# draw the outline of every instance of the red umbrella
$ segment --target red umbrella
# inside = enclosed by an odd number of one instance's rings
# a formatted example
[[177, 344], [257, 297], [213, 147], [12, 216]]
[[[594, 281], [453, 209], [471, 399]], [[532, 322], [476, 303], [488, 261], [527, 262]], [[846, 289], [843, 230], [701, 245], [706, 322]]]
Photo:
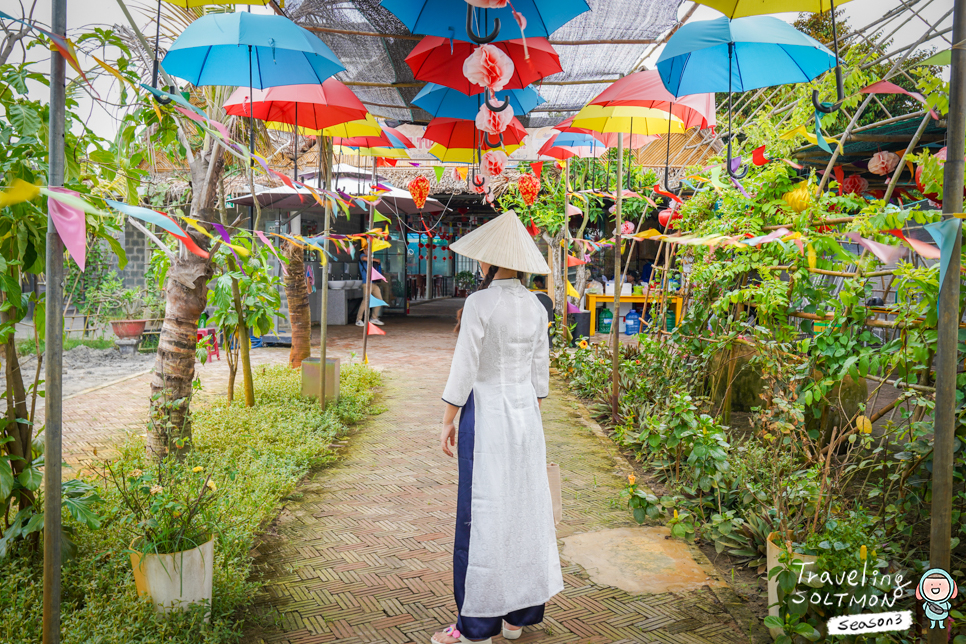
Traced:
[[[454, 148], [471, 149], [493, 147], [494, 140], [490, 140], [490, 146], [484, 146], [485, 133], [477, 129], [473, 120], [438, 117], [429, 122], [422, 138], [438, 143], [447, 149]], [[527, 132], [518, 119], [514, 117], [507, 128], [500, 137], [504, 145], [520, 145], [527, 136]]]
[[555, 159], [564, 160], [574, 157], [583, 158], [598, 158], [607, 152], [607, 146], [597, 138], [587, 135], [588, 145], [562, 144], [558, 142], [559, 135], [555, 135], [548, 139], [538, 152], [539, 156], [548, 156]]
[[[346, 122], [364, 119], [368, 110], [348, 87], [334, 78], [329, 78], [321, 84], [309, 84], [272, 87], [264, 90], [254, 89], [252, 93], [252, 111], [255, 118], [266, 121], [279, 122], [319, 130]], [[239, 87], [223, 106], [228, 114], [239, 116], [249, 116], [249, 89]]]
[[[473, 43], [426, 35], [405, 60], [412, 70], [415, 79], [440, 84], [468, 95], [483, 93], [483, 87], [470, 82], [463, 74], [463, 63], [473, 53], [477, 46]], [[523, 40], [513, 40], [491, 43], [510, 57], [514, 64], [514, 74], [503, 89], [523, 89], [532, 83], [545, 77], [562, 71], [558, 55], [546, 38], [528, 38], [526, 44], [531, 58], [526, 58]]]
[[673, 114], [683, 121], [685, 130], [694, 127], [701, 129], [715, 126], [715, 99], [713, 93], [689, 95], [676, 98], [666, 89], [657, 70], [648, 70], [630, 74], [613, 83], [589, 103], [607, 107], [630, 106], [657, 109]]
[[[554, 127], [555, 130], [562, 132], [567, 132], [589, 134], [593, 136], [604, 144], [608, 148], [617, 148], [617, 133], [601, 133], [586, 128], [574, 127], [573, 122], [575, 117], [569, 117]], [[624, 145], [625, 149], [638, 149], [645, 146], [657, 138], [656, 136], [632, 135], [624, 133]]]

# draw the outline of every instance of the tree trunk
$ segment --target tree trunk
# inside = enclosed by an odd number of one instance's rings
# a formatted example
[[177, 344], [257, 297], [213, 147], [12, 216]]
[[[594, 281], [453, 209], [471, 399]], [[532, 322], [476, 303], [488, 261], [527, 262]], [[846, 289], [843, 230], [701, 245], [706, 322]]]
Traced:
[[[27, 398], [16, 348], [15, 334], [11, 333], [5, 345], [5, 368], [7, 405], [5, 427], [2, 435], [14, 438], [6, 444], [6, 451], [14, 458], [11, 463], [14, 476], [19, 475], [31, 459], [32, 432], [31, 425], [26, 422], [17, 422], [17, 419], [28, 420]], [[22, 509], [33, 504], [35, 498], [31, 492], [21, 489], [18, 498], [18, 508]], [[14, 321], [9, 311], [0, 312], [0, 320], [4, 324], [14, 325]]]
[[[251, 370], [249, 331], [241, 299], [239, 283], [233, 277], [232, 282], [232, 292], [234, 305], [238, 319], [236, 327], [236, 337], [239, 349], [243, 380], [246, 407], [253, 407], [255, 403], [252, 368]], [[230, 269], [234, 272], [238, 269], [234, 258], [229, 257], [228, 261]]]
[[311, 355], [310, 341], [311, 337], [311, 325], [308, 293], [305, 285], [303, 257], [302, 249], [294, 244], [288, 243], [285, 249], [286, 256], [289, 261], [288, 272], [284, 280], [285, 292], [288, 305], [288, 311], [292, 337], [292, 343], [289, 360], [289, 366], [294, 369], [300, 368], [302, 361]]
[[554, 308], [555, 316], [563, 317], [566, 307], [566, 276], [563, 272], [562, 267], [562, 248], [560, 244], [565, 234], [565, 230], [563, 227], [548, 240], [550, 252], [550, 260], [554, 286]]

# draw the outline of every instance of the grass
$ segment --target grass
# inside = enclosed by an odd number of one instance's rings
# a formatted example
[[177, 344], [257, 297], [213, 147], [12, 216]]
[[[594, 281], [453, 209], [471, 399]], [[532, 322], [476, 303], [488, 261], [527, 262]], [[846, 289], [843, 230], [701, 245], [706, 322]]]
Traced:
[[[257, 405], [252, 408], [217, 402], [194, 412], [192, 466], [199, 464], [215, 474], [226, 512], [217, 530], [213, 601], [210, 622], [204, 624], [201, 610], [164, 617], [156, 616], [150, 602], [137, 598], [126, 548], [131, 538], [121, 525], [125, 513], [120, 509], [115, 491], [106, 487], [100, 492], [104, 500], [99, 509], [105, 525], [94, 532], [74, 525], [78, 554], [63, 565], [63, 644], [223, 644], [238, 641], [257, 584], [249, 581], [252, 562], [250, 554], [261, 526], [277, 514], [279, 501], [292, 493], [307, 472], [336, 458], [328, 445], [373, 411], [373, 391], [381, 382], [379, 374], [362, 365], [347, 365], [341, 369], [341, 401], [322, 412], [313, 400], [300, 397], [300, 374], [281, 365], [256, 374]], [[42, 563], [39, 555], [23, 554], [0, 561], [0, 643], [21, 644], [39, 642], [42, 610]], [[128, 468], [144, 465], [144, 442], [139, 440], [123, 446], [120, 458]]]
[[[115, 346], [114, 338], [100, 338], [96, 339], [84, 338], [68, 338], [64, 340], [64, 351], [68, 351], [79, 346], [86, 346], [96, 349], [109, 349]], [[35, 354], [36, 350], [36, 345], [33, 339], [23, 339], [16, 342], [18, 355], [22, 356]], [[45, 349], [45, 343], [41, 341], [39, 347], [42, 353]]]

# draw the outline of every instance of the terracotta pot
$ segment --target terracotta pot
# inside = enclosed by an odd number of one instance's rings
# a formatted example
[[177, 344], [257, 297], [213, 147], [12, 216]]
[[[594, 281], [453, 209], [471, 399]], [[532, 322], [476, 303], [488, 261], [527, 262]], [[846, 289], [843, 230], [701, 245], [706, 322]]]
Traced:
[[[169, 612], [175, 610], [186, 610], [190, 605], [205, 602], [210, 606], [212, 598], [213, 558], [214, 538], [208, 542], [190, 550], [169, 554], [143, 554], [135, 551], [130, 554], [138, 595], [150, 596], [157, 612]], [[210, 610], [205, 617], [206, 622], [210, 616]]]
[[144, 331], [147, 320], [117, 320], [111, 322], [112, 329], [119, 339], [139, 338]]
[[[766, 557], [767, 575], [774, 567], [784, 565], [779, 561], [779, 557], [784, 550], [783, 545], [774, 544], [774, 539], [779, 537], [779, 533], [773, 532], [768, 535], [766, 547]], [[778, 602], [778, 582], [777, 577], [767, 579], [768, 609], [770, 616], [780, 617]], [[792, 553], [792, 561], [800, 561], [804, 564], [813, 564], [818, 560], [815, 556]], [[780, 628], [769, 628], [772, 637], [776, 639], [782, 635], [784, 631]], [[800, 569], [800, 565], [793, 565], [791, 569], [795, 574], [797, 580]], [[806, 580], [808, 571], [815, 571], [814, 566], [805, 568]]]

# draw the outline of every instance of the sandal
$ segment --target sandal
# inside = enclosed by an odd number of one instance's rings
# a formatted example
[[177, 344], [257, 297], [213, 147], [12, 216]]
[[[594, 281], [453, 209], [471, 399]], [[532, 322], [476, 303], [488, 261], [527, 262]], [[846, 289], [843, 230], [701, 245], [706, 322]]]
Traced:
[[510, 640], [514, 640], [520, 638], [523, 632], [523, 627], [516, 629], [511, 629], [507, 628], [508, 622], [503, 621], [502, 635], [505, 639]]
[[[457, 629], [455, 623], [443, 630], [443, 634], [447, 635], [452, 638], [456, 639], [461, 643], [469, 643], [472, 641], [463, 637]], [[435, 635], [431, 639], [431, 644], [447, 644], [437, 639]], [[480, 640], [477, 644], [491, 644], [493, 638], [488, 638], [484, 640]]]

